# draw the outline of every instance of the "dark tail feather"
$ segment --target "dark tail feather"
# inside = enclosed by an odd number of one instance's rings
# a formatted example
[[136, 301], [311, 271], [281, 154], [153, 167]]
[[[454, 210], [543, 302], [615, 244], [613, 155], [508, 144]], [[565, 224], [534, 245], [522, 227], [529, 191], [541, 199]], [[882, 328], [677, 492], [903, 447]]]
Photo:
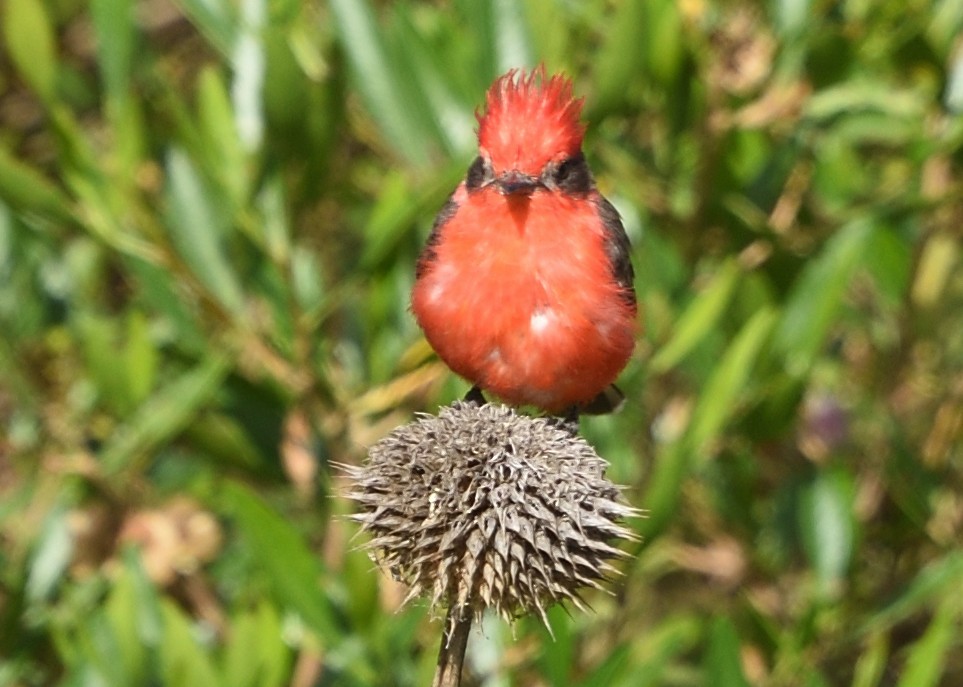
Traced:
[[616, 412], [621, 409], [625, 401], [625, 394], [613, 384], [607, 387], [594, 398], [578, 408], [580, 414], [593, 415], [602, 415]]

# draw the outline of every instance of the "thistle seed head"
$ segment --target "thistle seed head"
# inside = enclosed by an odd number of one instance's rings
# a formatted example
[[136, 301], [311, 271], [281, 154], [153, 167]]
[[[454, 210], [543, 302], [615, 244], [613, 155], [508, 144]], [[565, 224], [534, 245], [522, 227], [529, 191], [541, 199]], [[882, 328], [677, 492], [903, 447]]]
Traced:
[[618, 522], [640, 512], [622, 502], [619, 488], [603, 477], [606, 464], [586, 442], [548, 419], [528, 417], [502, 405], [459, 403], [442, 409], [438, 416], [424, 415], [397, 429], [370, 448], [366, 464], [347, 468], [352, 485], [348, 495], [360, 505], [360, 512], [353, 517], [372, 538], [366, 545], [375, 561], [411, 588], [406, 600], [425, 594], [435, 614], [443, 607], [458, 607], [477, 616], [489, 607], [508, 620], [535, 611], [547, 625], [545, 609], [553, 603], [567, 601], [584, 610], [580, 590], [588, 587], [602, 589], [601, 582], [615, 570], [608, 561], [628, 555], [608, 543], [614, 539], [635, 540], [635, 533]]

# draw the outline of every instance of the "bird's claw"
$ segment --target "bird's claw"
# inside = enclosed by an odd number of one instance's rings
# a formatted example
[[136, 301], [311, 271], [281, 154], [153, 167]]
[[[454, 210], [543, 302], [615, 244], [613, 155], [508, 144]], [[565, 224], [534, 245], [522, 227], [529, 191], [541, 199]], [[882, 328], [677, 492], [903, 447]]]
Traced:
[[465, 403], [470, 403], [480, 406], [487, 404], [481, 389], [477, 385], [473, 385], [466, 394], [463, 399]]

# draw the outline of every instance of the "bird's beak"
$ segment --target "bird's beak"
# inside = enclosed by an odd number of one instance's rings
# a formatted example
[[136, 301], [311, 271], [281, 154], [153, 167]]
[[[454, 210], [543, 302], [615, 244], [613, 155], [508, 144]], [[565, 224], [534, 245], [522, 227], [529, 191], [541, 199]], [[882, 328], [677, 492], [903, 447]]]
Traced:
[[495, 183], [500, 192], [504, 195], [517, 195], [530, 196], [539, 185], [539, 181], [535, 178], [517, 171], [513, 170], [501, 175], [495, 179]]

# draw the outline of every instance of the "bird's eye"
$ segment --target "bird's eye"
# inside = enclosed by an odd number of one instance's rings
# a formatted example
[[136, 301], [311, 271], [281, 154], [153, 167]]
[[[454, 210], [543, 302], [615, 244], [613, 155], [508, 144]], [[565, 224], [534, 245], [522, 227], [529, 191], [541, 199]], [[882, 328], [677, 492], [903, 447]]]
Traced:
[[572, 193], [585, 193], [591, 189], [592, 179], [586, 162], [581, 152], [562, 161], [551, 172], [551, 182], [561, 190]]
[[469, 190], [473, 190], [478, 188], [492, 179], [494, 175], [490, 163], [481, 156], [475, 158], [468, 170], [465, 183]]

